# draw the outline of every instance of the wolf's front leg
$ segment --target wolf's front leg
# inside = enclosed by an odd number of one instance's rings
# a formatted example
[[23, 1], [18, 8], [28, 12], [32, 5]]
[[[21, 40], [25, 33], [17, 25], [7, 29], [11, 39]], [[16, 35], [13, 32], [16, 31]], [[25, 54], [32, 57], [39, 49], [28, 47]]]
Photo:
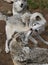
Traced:
[[6, 40], [5, 47], [5, 52], [8, 53], [9, 53], [9, 43], [8, 45], [9, 40]]

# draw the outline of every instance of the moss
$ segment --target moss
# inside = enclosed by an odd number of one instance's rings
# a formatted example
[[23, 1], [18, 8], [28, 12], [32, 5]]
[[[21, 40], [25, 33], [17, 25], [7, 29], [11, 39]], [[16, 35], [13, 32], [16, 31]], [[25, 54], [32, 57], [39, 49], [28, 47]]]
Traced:
[[48, 0], [27, 0], [29, 8], [34, 9], [40, 8], [41, 9], [48, 8]]
[[28, 6], [33, 9], [37, 9], [38, 7], [38, 3], [32, 0], [28, 0]]

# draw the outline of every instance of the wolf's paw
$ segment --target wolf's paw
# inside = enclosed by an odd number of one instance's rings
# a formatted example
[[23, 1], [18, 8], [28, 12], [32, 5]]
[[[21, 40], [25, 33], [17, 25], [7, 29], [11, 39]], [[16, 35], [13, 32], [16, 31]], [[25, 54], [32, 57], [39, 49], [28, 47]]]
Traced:
[[8, 53], [9, 53], [9, 49], [7, 48], [5, 48], [5, 52]]

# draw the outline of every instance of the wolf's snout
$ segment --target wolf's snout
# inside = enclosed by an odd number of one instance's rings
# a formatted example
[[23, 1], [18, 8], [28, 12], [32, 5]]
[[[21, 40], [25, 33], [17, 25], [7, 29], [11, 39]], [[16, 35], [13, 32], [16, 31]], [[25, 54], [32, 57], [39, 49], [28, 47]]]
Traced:
[[22, 2], [21, 7], [23, 7], [23, 3]]

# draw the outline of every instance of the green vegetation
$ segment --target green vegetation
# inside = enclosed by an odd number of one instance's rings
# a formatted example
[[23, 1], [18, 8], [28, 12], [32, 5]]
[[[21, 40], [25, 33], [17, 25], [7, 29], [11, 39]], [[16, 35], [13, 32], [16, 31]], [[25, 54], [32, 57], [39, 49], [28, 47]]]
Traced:
[[48, 8], [48, 0], [27, 0], [29, 8], [34, 9], [40, 8], [41, 9]]

